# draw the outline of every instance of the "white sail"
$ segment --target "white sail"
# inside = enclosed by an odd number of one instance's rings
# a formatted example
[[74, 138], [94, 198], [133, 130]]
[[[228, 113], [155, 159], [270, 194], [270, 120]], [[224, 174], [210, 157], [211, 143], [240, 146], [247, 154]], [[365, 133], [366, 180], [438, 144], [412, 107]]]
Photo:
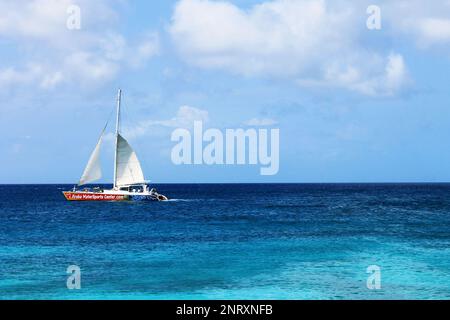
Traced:
[[116, 176], [115, 185], [119, 186], [137, 184], [141, 183], [145, 183], [145, 179], [142, 171], [140, 163], [135, 152], [124, 138], [119, 134], [117, 134], [116, 167]]
[[102, 141], [103, 133], [102, 133], [96, 146], [90, 157], [86, 167], [80, 180], [78, 185], [81, 186], [100, 179], [102, 176], [102, 174], [100, 162], [100, 149]]

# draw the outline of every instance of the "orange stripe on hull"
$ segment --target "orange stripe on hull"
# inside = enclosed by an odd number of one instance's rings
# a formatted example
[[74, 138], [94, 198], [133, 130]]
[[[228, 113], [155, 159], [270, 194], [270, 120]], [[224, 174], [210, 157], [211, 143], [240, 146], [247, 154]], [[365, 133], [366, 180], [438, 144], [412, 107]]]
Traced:
[[129, 199], [127, 195], [116, 195], [112, 194], [94, 193], [72, 192], [63, 192], [64, 195], [67, 200], [72, 201], [124, 201]]

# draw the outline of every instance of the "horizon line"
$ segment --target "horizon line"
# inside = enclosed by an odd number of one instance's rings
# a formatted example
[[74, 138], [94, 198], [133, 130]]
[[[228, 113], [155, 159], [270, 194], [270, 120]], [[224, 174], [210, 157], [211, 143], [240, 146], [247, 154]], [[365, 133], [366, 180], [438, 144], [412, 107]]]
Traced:
[[[399, 182], [388, 181], [384, 182], [167, 182], [149, 183], [150, 185], [167, 184], [167, 185], [174, 184], [230, 184], [230, 185], [235, 184], [291, 184], [450, 184], [450, 181], [433, 182], [425, 181]], [[72, 186], [78, 184], [70, 183], [0, 183], [0, 186], [15, 185], [68, 185]], [[104, 185], [112, 185], [112, 183], [99, 183], [97, 184], [87, 184], [83, 186]]]

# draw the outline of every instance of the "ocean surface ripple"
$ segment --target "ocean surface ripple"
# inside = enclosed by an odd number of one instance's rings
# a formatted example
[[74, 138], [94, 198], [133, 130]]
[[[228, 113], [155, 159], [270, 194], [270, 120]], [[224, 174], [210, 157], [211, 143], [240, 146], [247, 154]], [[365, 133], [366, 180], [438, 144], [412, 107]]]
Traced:
[[[157, 186], [158, 190], [174, 200], [166, 202], [85, 202], [67, 202], [60, 191], [72, 187], [61, 185], [0, 185], [0, 299], [450, 299], [450, 184], [168, 184]], [[68, 290], [66, 286], [68, 265], [78, 265], [81, 269], [81, 290]], [[381, 267], [381, 290], [368, 290], [366, 283], [369, 275], [366, 271], [371, 264]]]

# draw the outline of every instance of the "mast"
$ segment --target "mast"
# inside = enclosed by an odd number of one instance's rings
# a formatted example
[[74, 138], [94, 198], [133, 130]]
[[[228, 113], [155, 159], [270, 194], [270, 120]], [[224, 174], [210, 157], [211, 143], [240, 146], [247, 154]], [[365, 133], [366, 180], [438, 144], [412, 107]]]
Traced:
[[114, 169], [114, 177], [113, 186], [114, 190], [116, 187], [117, 171], [117, 167], [118, 147], [118, 143], [120, 127], [120, 115], [121, 95], [121, 89], [118, 90], [117, 101], [117, 106], [116, 125], [116, 134], [115, 132], [116, 139], [115, 150]]

